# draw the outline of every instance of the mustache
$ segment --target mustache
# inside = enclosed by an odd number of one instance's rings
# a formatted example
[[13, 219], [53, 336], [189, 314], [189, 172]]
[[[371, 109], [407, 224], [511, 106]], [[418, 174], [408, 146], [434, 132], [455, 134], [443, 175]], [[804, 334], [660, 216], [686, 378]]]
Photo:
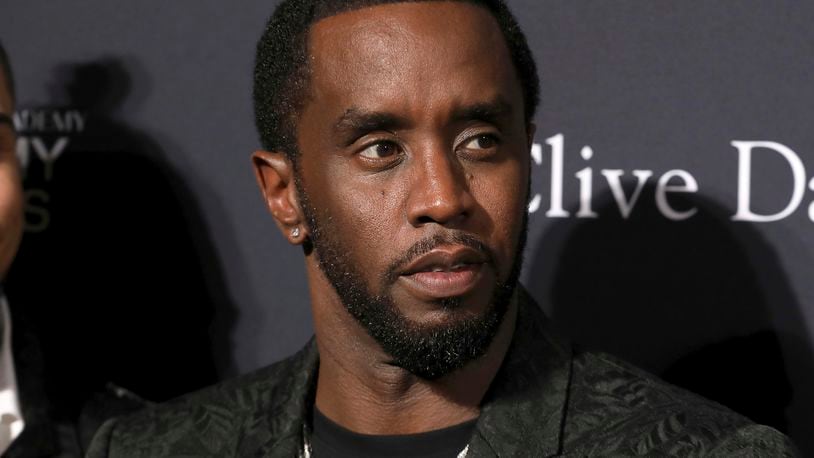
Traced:
[[395, 282], [398, 276], [398, 272], [415, 259], [427, 253], [440, 246], [449, 245], [463, 245], [476, 251], [483, 256], [488, 264], [494, 265], [494, 255], [491, 249], [477, 237], [468, 233], [461, 231], [447, 231], [423, 238], [411, 246], [407, 251], [392, 262], [386, 270], [384, 275], [387, 283]]

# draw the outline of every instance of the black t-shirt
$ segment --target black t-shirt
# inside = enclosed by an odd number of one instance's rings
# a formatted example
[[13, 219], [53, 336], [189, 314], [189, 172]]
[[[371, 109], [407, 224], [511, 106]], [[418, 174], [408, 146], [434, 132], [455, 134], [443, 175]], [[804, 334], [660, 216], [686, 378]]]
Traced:
[[417, 457], [428, 458], [455, 458], [465, 448], [471, 437], [477, 420], [472, 420], [453, 426], [423, 433], [404, 435], [369, 435], [356, 433], [342, 427], [323, 415], [318, 409], [313, 409], [313, 426], [311, 438], [312, 457], [317, 458], [361, 458], [384, 457], [409, 458]]

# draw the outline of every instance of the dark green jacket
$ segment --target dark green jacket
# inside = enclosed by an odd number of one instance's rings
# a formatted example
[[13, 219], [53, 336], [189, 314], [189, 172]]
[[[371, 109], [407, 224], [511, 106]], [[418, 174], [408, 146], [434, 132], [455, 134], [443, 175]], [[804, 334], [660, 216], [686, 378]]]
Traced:
[[[503, 365], [483, 403], [482, 412], [470, 444], [468, 457], [627, 456], [706, 456], [771, 457], [796, 456], [789, 439], [772, 428], [756, 425], [722, 406], [665, 383], [638, 369], [606, 355], [575, 351], [552, 331], [542, 312], [523, 291], [514, 339]], [[87, 457], [296, 457], [301, 449], [304, 420], [312, 407], [318, 353], [313, 339], [303, 350], [288, 359], [251, 374], [105, 424], [95, 438]]]

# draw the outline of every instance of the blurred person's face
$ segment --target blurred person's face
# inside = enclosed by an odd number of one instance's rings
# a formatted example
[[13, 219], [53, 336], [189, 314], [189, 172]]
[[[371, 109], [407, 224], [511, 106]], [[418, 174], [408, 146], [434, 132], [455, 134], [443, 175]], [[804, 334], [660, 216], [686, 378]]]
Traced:
[[4, 278], [15, 255], [22, 236], [23, 226], [23, 216], [22, 189], [19, 166], [15, 151], [16, 147], [16, 135], [13, 125], [10, 120], [14, 109], [13, 99], [3, 72], [0, 72], [0, 278]]

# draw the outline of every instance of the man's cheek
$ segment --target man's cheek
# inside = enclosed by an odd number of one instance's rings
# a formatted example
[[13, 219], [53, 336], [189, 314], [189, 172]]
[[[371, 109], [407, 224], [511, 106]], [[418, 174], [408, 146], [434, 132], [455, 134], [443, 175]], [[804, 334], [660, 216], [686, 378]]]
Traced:
[[526, 209], [522, 193], [513, 193], [497, 196], [493, 193], [491, 199], [482, 203], [482, 208], [488, 214], [487, 218], [492, 222], [487, 234], [482, 234], [488, 238], [488, 242], [494, 253], [496, 263], [501, 275], [507, 274], [506, 270], [513, 264], [517, 245], [520, 239], [523, 228], [523, 213]]
[[395, 223], [394, 216], [393, 199], [389, 198], [392, 193], [386, 188], [367, 185], [351, 185], [350, 187], [354, 192], [347, 193], [340, 196], [346, 214], [352, 215], [353, 220], [356, 224], [367, 228], [372, 232], [377, 232], [380, 237], [388, 232], [380, 232], [386, 229], [386, 223]]

